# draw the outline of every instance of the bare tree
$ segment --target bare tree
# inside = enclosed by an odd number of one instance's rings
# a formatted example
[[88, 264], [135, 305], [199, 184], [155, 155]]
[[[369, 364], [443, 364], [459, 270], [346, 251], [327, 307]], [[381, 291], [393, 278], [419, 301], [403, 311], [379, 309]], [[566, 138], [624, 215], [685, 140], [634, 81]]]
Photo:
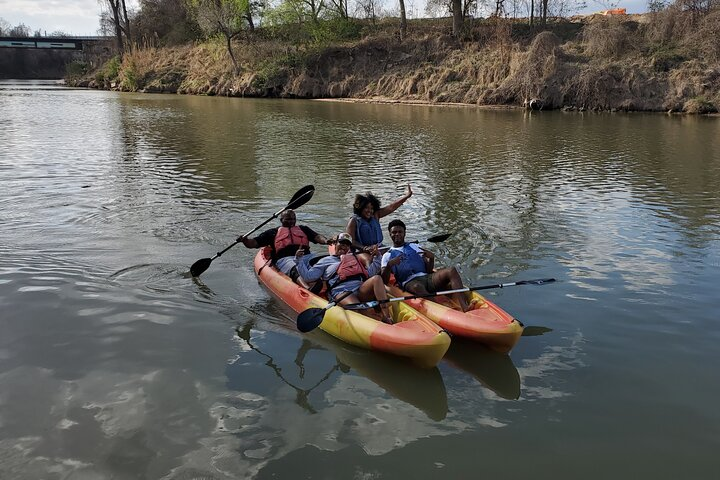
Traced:
[[248, 0], [189, 0], [189, 4], [196, 18], [197, 22], [200, 27], [206, 34], [211, 35], [218, 33], [222, 34], [226, 42], [226, 47], [235, 71], [239, 71], [239, 67], [232, 48], [232, 40], [242, 33], [244, 25], [248, 18], [250, 5]]
[[336, 12], [341, 18], [345, 19], [349, 19], [348, 0], [329, 0], [332, 5], [332, 10]]
[[21, 23], [13, 27], [10, 27], [8, 31], [6, 32], [7, 36], [14, 37], [29, 37], [31, 32], [31, 28], [22, 23]]
[[0, 17], [0, 36], [6, 36], [12, 27], [10, 23], [4, 19], [5, 18]]
[[130, 20], [129, 19], [125, 0], [98, 0], [103, 4], [109, 8], [109, 15], [112, 22], [117, 44], [118, 51], [122, 56], [126, 46], [131, 44]]
[[357, 0], [356, 5], [355, 14], [371, 20], [373, 25], [376, 25], [376, 20], [381, 10], [381, 4], [379, 0]]
[[453, 37], [459, 38], [462, 32], [464, 22], [463, 19], [463, 0], [452, 0], [453, 26]]
[[399, 0], [400, 14], [400, 37], [401, 41], [405, 39], [407, 35], [407, 22], [405, 4], [404, 0]]
[[[425, 13], [430, 16], [436, 17], [445, 13], [453, 14], [453, 0], [427, 0], [425, 8]], [[478, 0], [462, 0], [462, 19], [465, 20], [472, 14], [476, 14], [478, 9]], [[481, 0], [484, 5], [486, 0]]]

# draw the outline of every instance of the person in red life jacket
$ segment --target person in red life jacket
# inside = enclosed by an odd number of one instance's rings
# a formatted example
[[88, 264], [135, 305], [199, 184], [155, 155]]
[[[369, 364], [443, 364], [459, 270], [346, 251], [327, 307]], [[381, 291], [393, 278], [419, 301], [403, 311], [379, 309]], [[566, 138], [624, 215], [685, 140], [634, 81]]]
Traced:
[[[322, 279], [328, 283], [329, 298], [333, 300], [345, 292], [355, 292], [339, 301], [339, 305], [376, 300], [380, 301], [388, 298], [384, 283], [378, 274], [380, 270], [380, 255], [375, 255], [374, 260], [367, 268], [351, 251], [352, 239], [349, 234], [342, 232], [332, 239], [329, 243], [335, 243], [335, 253], [322, 258], [313, 265], [306, 259], [303, 250], [296, 253], [298, 271], [302, 280], [309, 283]], [[392, 324], [392, 317], [389, 305], [385, 303], [381, 305], [382, 315], [382, 322]], [[373, 314], [372, 309], [366, 309], [362, 313]]]
[[268, 229], [254, 238], [238, 238], [248, 248], [260, 248], [268, 246], [272, 247], [272, 258], [275, 265], [281, 272], [289, 276], [295, 281], [298, 277], [295, 254], [299, 249], [308, 254], [310, 241], [317, 244], [327, 244], [327, 238], [304, 225], [296, 225], [296, 213], [291, 209], [286, 209], [279, 216], [281, 227]]
[[[395, 219], [389, 223], [388, 228], [393, 245], [383, 256], [381, 262], [381, 273], [384, 283], [389, 283], [391, 273], [393, 274], [398, 285], [403, 289], [413, 294], [420, 295], [435, 293], [439, 291], [464, 288], [461, 277], [454, 267], [444, 268], [434, 271], [434, 263], [435, 257], [433, 253], [414, 244], [405, 242], [406, 225], [400, 220]], [[464, 312], [470, 308], [465, 293], [457, 293], [452, 296]]]

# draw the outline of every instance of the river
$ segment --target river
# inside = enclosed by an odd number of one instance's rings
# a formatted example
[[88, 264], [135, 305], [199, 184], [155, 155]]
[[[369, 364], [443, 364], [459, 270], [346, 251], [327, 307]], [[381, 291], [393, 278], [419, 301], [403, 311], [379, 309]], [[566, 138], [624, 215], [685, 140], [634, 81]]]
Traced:
[[[720, 364], [720, 122], [717, 118], [636, 114], [590, 114], [445, 107], [133, 94], [65, 88], [54, 82], [1, 81], [0, 96], [0, 479], [393, 479], [400, 478], [667, 479], [712, 477], [720, 444], [719, 377], [713, 366]], [[386, 204], [400, 196], [409, 182], [415, 193], [393, 216], [407, 222], [409, 239], [452, 233], [446, 242], [432, 246], [440, 265], [457, 265], [468, 286], [553, 277], [557, 283], [486, 291], [488, 297], [527, 325], [524, 336], [508, 356], [457, 339], [437, 369], [422, 370], [397, 358], [349, 347], [318, 331], [303, 336], [294, 328], [294, 315], [257, 282], [251, 266], [254, 251], [236, 245], [195, 281], [187, 275], [189, 265], [220, 250], [282, 208], [298, 188], [314, 183], [314, 198], [298, 210], [298, 220], [329, 236], [345, 228], [354, 195], [371, 189]]]

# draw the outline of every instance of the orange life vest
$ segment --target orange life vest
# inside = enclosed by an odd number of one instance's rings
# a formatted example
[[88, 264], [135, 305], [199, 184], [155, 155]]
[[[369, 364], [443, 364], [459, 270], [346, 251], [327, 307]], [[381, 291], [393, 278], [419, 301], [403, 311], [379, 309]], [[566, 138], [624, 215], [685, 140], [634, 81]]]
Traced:
[[366, 280], [369, 276], [368, 272], [363, 264], [359, 261], [355, 255], [351, 254], [346, 254], [340, 256], [340, 263], [336, 272], [335, 277], [338, 280], [333, 283], [333, 286], [348, 280], [357, 279]]
[[274, 242], [274, 246], [275, 252], [280, 252], [282, 249], [292, 245], [303, 246], [309, 246], [309, 240], [307, 236], [299, 226], [294, 226], [292, 227], [279, 227]]

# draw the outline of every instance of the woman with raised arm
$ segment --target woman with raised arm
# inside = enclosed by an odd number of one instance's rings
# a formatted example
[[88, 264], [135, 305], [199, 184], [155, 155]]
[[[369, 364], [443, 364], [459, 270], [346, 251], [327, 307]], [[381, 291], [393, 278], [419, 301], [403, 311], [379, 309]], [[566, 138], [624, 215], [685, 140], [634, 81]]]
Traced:
[[360, 194], [356, 195], [353, 206], [353, 215], [349, 220], [346, 229], [352, 240], [352, 248], [359, 253], [362, 260], [366, 265], [378, 254], [378, 248], [382, 245], [383, 235], [379, 220], [395, 211], [411, 197], [413, 193], [410, 185], [408, 183], [405, 195], [386, 206], [381, 207], [378, 199], [370, 191], [364, 195]]

